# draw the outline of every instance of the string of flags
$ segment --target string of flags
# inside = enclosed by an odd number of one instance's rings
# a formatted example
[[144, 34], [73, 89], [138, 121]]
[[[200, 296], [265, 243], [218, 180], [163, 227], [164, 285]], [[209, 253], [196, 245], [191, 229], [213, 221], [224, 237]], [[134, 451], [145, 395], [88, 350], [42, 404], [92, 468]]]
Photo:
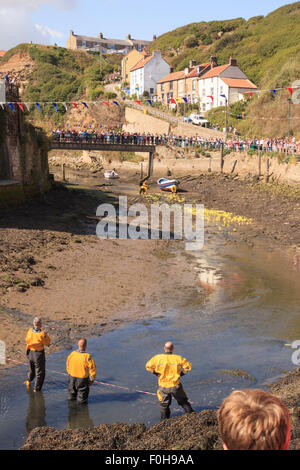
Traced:
[[[74, 107], [75, 109], [79, 110], [79, 106], [82, 105], [84, 109], [89, 109], [90, 106], [94, 105], [98, 105], [104, 103], [108, 107], [110, 107], [110, 103], [106, 101], [100, 101], [94, 102], [96, 101], [68, 102], [58, 102], [60, 101], [52, 102], [42, 102], [0, 102], [0, 107], [4, 110], [6, 105], [13, 111], [19, 108], [22, 112], [26, 112], [24, 108], [29, 112], [36, 107], [40, 113], [42, 108], [49, 105], [54, 107], [56, 113], [58, 110], [58, 105], [63, 106], [66, 111], [70, 108]], [[122, 106], [116, 101], [112, 101], [113, 104], [120, 108]]]

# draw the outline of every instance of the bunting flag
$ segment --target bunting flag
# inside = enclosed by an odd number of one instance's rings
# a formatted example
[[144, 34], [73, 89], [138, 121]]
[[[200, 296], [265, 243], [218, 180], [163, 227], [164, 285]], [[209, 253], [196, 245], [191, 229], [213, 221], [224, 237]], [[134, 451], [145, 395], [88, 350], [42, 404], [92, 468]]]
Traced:
[[188, 101], [187, 98], [183, 97], [182, 99], [187, 105]]
[[56, 112], [58, 112], [57, 107], [57, 103], [54, 102], [53, 105], [55, 109]]
[[272, 94], [274, 98], [276, 94], [276, 89], [271, 89], [269, 90], [273, 93]]
[[68, 111], [68, 108], [66, 103], [64, 102], [62, 103], [65, 109], [65, 111]]
[[38, 109], [39, 112], [41, 112], [40, 102], [39, 104], [37, 101], [36, 105]]
[[220, 96], [226, 99], [227, 98], [225, 94], [221, 94]]
[[28, 112], [30, 112], [30, 107], [28, 103], [24, 103], [26, 107]]
[[3, 111], [5, 108], [4, 107], [4, 103], [0, 103], [0, 105]]
[[213, 103], [214, 101], [214, 97], [212, 96], [208, 96], [209, 99], [210, 97]]
[[78, 107], [76, 102], [72, 102], [73, 105], [78, 111]]
[[152, 102], [149, 98], [147, 101], [148, 102], [150, 106], [152, 106]]
[[134, 101], [139, 104], [140, 106], [141, 104], [142, 103], [138, 100]]
[[291, 87], [287, 88], [289, 91], [292, 97], [293, 95], [293, 88], [289, 88]]
[[103, 101], [103, 103], [107, 105], [109, 108], [109, 103], [107, 101]]
[[176, 100], [174, 98], [170, 98], [169, 101], [171, 103], [175, 103], [173, 104], [177, 105]]
[[11, 110], [14, 111], [14, 108], [12, 103], [9, 102], [7, 103]]
[[88, 110], [88, 106], [86, 102], [82, 102], [82, 103]]
[[113, 101], [113, 102], [116, 106], [120, 107], [119, 103], [117, 101]]
[[245, 92], [245, 94], [249, 95], [252, 99], [253, 96], [253, 92]]
[[17, 103], [19, 107], [22, 111], [23, 113], [24, 111], [24, 109], [22, 103], [19, 102]]

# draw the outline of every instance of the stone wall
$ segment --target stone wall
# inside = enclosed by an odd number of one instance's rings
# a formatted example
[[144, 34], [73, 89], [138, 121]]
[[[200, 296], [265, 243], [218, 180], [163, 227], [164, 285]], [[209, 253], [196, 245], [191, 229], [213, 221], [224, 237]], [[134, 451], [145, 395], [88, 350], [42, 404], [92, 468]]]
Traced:
[[23, 200], [28, 197], [42, 193], [49, 189], [48, 148], [46, 139], [42, 137], [42, 134], [38, 134], [31, 125], [25, 124], [24, 117], [21, 111], [16, 109], [13, 111], [5, 109], [0, 111], [0, 183], [1, 187], [0, 198], [0, 204], [9, 203], [10, 199], [7, 195], [12, 194], [16, 188], [16, 195], [10, 200], [15, 203], [17, 198], [17, 200]]

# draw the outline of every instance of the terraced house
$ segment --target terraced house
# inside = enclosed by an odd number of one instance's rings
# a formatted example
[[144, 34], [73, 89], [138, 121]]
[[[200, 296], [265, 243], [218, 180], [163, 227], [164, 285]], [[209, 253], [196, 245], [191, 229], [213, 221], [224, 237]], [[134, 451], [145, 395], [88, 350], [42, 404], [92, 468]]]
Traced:
[[229, 63], [222, 66], [218, 66], [217, 57], [212, 56], [210, 62], [196, 65], [195, 61], [190, 61], [189, 67], [182, 71], [177, 72], [173, 72], [162, 78], [157, 85], [157, 94], [158, 100], [166, 105], [170, 104], [170, 99], [180, 100], [180, 98], [185, 98], [188, 103], [199, 103], [200, 109], [203, 113], [214, 107], [220, 106], [224, 106], [227, 98], [228, 104], [232, 104], [242, 99], [246, 95], [244, 94], [258, 89], [248, 78], [237, 65], [237, 61], [231, 57]]
[[133, 39], [129, 33], [124, 40], [119, 39], [105, 38], [101, 32], [97, 37], [93, 37], [81, 35], [75, 35], [73, 30], [70, 31], [70, 36], [67, 42], [67, 48], [70, 49], [92, 51], [100, 51], [104, 54], [113, 53], [120, 53], [126, 55], [130, 51], [134, 49], [141, 51], [147, 46], [151, 45], [151, 41]]
[[145, 55], [143, 59], [138, 62], [130, 71], [130, 95], [136, 95], [141, 98], [146, 91], [152, 98], [157, 91], [157, 84], [160, 79], [170, 72], [170, 67], [167, 61], [163, 58], [160, 50], [154, 51], [152, 55]]
[[203, 113], [215, 107], [221, 106], [225, 106], [227, 100], [228, 105], [232, 104], [243, 99], [247, 93], [252, 93], [257, 90], [256, 85], [251, 82], [243, 71], [238, 67], [237, 60], [230, 57], [229, 63], [221, 66], [213, 66], [210, 70], [205, 73], [198, 79], [199, 95], [201, 106], [201, 110]]

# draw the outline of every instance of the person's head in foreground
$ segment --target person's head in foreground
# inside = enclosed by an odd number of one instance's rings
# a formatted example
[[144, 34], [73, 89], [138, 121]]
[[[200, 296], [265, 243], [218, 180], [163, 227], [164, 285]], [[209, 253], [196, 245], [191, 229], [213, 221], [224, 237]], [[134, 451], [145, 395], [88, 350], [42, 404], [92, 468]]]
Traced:
[[290, 420], [289, 411], [279, 398], [269, 393], [262, 390], [253, 390], [247, 389], [245, 390], [232, 392], [222, 403], [218, 413], [218, 421], [224, 449], [227, 450], [288, 450], [290, 442]]

